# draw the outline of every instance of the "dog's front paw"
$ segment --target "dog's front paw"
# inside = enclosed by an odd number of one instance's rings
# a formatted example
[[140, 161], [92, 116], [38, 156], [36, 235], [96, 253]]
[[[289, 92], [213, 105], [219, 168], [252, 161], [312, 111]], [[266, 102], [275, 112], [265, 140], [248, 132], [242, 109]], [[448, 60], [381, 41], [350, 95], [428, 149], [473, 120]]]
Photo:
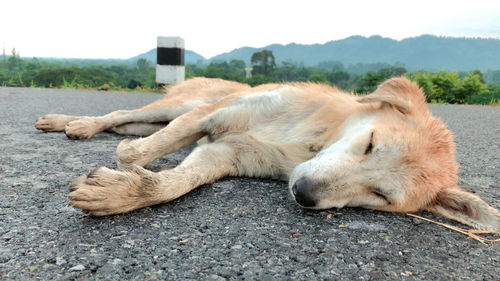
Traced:
[[60, 132], [64, 131], [65, 127], [69, 122], [74, 120], [78, 118], [76, 117], [59, 114], [50, 114], [39, 118], [36, 122], [35, 124], [35, 128], [43, 131], [50, 132]]
[[67, 137], [71, 139], [89, 139], [94, 135], [102, 130], [101, 125], [98, 119], [91, 117], [83, 117], [85, 118], [78, 119], [70, 122], [65, 126], [64, 130]]
[[117, 156], [117, 164], [120, 170], [131, 170], [134, 166], [147, 167], [151, 165], [152, 161], [146, 157], [146, 155], [142, 152], [141, 145], [141, 139], [131, 141], [127, 139], [121, 141], [117, 148], [116, 152]]
[[90, 215], [101, 216], [128, 212], [148, 205], [154, 199], [159, 181], [159, 176], [152, 172], [136, 166], [132, 171], [126, 172], [117, 171], [102, 167], [95, 170], [86, 176], [81, 176], [74, 180], [70, 187], [70, 193], [68, 197], [69, 203], [72, 207], [77, 208]]

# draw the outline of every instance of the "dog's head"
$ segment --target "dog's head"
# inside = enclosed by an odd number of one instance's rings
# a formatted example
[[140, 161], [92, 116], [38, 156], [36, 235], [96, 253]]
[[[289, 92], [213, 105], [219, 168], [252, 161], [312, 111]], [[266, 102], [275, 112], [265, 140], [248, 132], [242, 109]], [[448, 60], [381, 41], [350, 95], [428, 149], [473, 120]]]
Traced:
[[429, 210], [478, 228], [500, 231], [500, 213], [476, 196], [457, 187], [457, 166], [455, 158], [455, 147], [452, 134], [441, 120], [432, 116], [426, 107], [424, 94], [415, 83], [405, 78], [395, 78], [384, 83], [373, 93], [359, 98], [359, 108], [345, 123], [335, 139], [313, 158], [297, 166], [291, 175], [289, 187], [297, 202], [303, 207], [315, 209], [322, 209], [334, 207], [357, 206], [387, 211], [402, 212], [412, 212], [422, 210]]

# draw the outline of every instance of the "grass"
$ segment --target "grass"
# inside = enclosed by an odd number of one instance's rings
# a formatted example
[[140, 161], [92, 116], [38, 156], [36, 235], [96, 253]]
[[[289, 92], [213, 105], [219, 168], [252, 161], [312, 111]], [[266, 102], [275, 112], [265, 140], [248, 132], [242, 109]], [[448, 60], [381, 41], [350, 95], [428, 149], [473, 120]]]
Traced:
[[164, 92], [162, 88], [154, 88], [143, 86], [138, 87], [134, 89], [119, 87], [121, 86], [116, 86], [112, 84], [105, 84], [98, 87], [91, 87], [79, 84], [72, 85], [71, 82], [70, 84], [61, 86], [59, 87], [55, 87], [53, 88], [70, 89], [95, 90], [102, 91], [110, 91], [131, 92], [149, 92], [162, 93]]
[[[116, 86], [112, 83], [108, 84], [104, 84], [100, 86], [96, 87], [91, 87], [86, 85], [80, 84], [76, 82], [76, 78], [71, 81], [67, 81], [63, 76], [63, 85], [57, 86], [53, 86], [51, 85], [47, 88], [68, 89], [93, 90], [104, 91], [108, 91], [131, 92], [145, 92], [162, 93], [164, 92], [163, 88], [155, 88], [144, 86], [140, 86], [134, 89], [119, 87], [121, 86]], [[13, 81], [4, 81], [1, 86], [5, 87], [9, 86], [10, 87], [18, 87], [18, 84]], [[29, 88], [46, 88], [45, 86], [37, 85], [34, 81], [30, 81]]]
[[74, 88], [76, 85], [76, 81], [77, 77], [76, 77], [70, 82], [67, 81], [63, 75], [63, 87], [66, 88]]

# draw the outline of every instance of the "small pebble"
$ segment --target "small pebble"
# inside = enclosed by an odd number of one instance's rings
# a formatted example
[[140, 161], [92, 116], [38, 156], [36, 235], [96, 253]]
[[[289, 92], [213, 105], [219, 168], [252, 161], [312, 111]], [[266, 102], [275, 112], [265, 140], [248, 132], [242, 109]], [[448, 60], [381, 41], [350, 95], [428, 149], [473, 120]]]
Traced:
[[72, 271], [80, 271], [85, 270], [85, 266], [84, 266], [80, 264], [78, 265], [77, 265], [69, 269], [70, 273]]

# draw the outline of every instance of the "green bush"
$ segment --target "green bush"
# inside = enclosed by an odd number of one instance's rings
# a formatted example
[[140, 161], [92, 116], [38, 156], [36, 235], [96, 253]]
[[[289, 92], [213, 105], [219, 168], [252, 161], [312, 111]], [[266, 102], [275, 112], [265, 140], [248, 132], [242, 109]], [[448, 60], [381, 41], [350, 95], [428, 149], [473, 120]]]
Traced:
[[249, 78], [245, 79], [245, 81], [243, 81], [253, 87], [259, 85], [273, 82], [271, 78], [270, 77], [259, 74], [260, 75], [255, 75]]
[[488, 84], [488, 91], [484, 91], [476, 95], [471, 96], [467, 98], [466, 103], [471, 104], [495, 105], [499, 105], [500, 99], [500, 86], [499, 84], [495, 84], [491, 83], [493, 84]]
[[326, 73], [326, 79], [332, 84], [340, 88], [344, 89], [348, 88], [350, 79], [351, 79], [351, 75], [347, 72], [343, 71], [335, 70], [334, 71], [330, 71]]
[[132, 89], [137, 89], [135, 88], [140, 87], [144, 85], [141, 82], [134, 79], [131, 79], [128, 81], [127, 88]]
[[420, 71], [415, 73], [406, 75], [411, 79], [417, 82], [426, 94], [427, 102], [438, 103], [465, 104], [465, 103], [478, 104], [490, 104], [492, 100], [498, 99], [494, 91], [484, 84], [481, 73], [477, 71], [471, 72], [462, 77], [461, 78], [457, 72], [450, 72], [440, 71], [433, 73], [425, 71]]
[[42, 69], [32, 75], [27, 75], [25, 80], [32, 81], [37, 85], [45, 87], [73, 87], [77, 85], [84, 85], [88, 87], [97, 87], [115, 80], [116, 78], [114, 74], [98, 67], [81, 68], [77, 67], [64, 67], [60, 68]]
[[377, 71], [368, 71], [358, 79], [357, 84], [357, 88], [354, 90], [358, 93], [366, 93], [373, 92], [379, 84], [388, 79], [392, 77], [398, 77], [406, 73], [406, 69], [403, 67], [394, 66], [390, 67], [384, 67]]
[[329, 82], [326, 78], [324, 74], [320, 73], [313, 73], [308, 77], [308, 81], [312, 82], [321, 83], [329, 84]]
[[368, 72], [359, 78], [357, 85], [356, 92], [359, 93], [366, 93], [373, 92], [379, 84], [385, 80], [386, 80], [386, 78], [383, 74], [372, 71], [368, 71]]

